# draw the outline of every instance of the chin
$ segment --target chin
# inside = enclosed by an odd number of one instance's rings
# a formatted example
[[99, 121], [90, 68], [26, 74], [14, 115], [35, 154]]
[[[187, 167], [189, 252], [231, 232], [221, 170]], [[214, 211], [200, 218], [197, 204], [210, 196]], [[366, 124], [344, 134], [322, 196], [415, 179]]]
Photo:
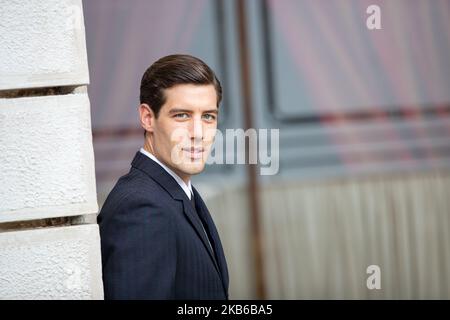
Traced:
[[195, 163], [185, 164], [181, 167], [178, 169], [182, 172], [188, 175], [195, 175], [200, 173], [204, 170], [205, 164], [206, 163], [203, 162], [199, 163]]

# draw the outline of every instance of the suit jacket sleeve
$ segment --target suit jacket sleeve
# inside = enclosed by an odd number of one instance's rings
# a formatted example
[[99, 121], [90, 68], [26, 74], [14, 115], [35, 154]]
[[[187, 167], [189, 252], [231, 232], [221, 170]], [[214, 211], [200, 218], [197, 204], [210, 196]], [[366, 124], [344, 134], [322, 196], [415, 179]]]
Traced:
[[173, 299], [175, 290], [176, 258], [176, 248], [174, 228], [169, 212], [161, 207], [142, 196], [134, 194], [121, 201], [115, 208], [113, 203], [105, 205], [101, 213], [100, 227], [102, 250], [103, 275], [105, 299]]

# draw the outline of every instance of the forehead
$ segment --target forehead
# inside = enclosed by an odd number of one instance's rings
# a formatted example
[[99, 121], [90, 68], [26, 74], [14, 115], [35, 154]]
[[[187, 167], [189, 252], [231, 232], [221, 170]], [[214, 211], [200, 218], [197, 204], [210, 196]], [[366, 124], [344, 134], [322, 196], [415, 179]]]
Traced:
[[206, 108], [210, 109], [217, 108], [217, 96], [215, 88], [212, 84], [208, 85], [180, 84], [164, 90], [166, 100], [165, 104], [169, 109], [173, 107], [194, 108]]

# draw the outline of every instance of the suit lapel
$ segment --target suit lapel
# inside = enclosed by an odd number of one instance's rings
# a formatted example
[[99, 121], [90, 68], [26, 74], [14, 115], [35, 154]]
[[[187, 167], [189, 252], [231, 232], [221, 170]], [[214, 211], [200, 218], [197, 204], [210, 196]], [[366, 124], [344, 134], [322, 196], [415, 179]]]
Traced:
[[193, 191], [195, 199], [196, 199], [197, 209], [204, 220], [208, 229], [214, 250], [216, 254], [218, 265], [220, 272], [225, 292], [228, 292], [228, 272], [225, 257], [219, 236], [217, 230], [210, 214], [203, 200], [197, 190], [192, 186]]
[[201, 223], [200, 219], [187, 198], [182, 200], [184, 201], [183, 202], [184, 212], [190, 222], [198, 235], [201, 239], [205, 248], [208, 252], [208, 253], [214, 264], [216, 269], [220, 275], [220, 270], [214, 255], [209, 245], [208, 240], [201, 224]]

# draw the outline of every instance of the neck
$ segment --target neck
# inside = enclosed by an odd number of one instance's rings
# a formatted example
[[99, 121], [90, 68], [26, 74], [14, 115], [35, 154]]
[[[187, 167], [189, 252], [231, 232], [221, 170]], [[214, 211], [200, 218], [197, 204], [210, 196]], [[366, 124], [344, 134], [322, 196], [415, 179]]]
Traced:
[[149, 141], [148, 137], [145, 141], [143, 148], [154, 156], [162, 163], [172, 170], [174, 172], [184, 181], [187, 186], [190, 180], [191, 176], [183, 173], [169, 165], [158, 156], [157, 155], [153, 150], [152, 145]]
[[184, 175], [177, 172], [177, 173], [180, 177], [185, 183], [187, 185], [189, 184], [190, 178], [192, 176], [188, 175]]

